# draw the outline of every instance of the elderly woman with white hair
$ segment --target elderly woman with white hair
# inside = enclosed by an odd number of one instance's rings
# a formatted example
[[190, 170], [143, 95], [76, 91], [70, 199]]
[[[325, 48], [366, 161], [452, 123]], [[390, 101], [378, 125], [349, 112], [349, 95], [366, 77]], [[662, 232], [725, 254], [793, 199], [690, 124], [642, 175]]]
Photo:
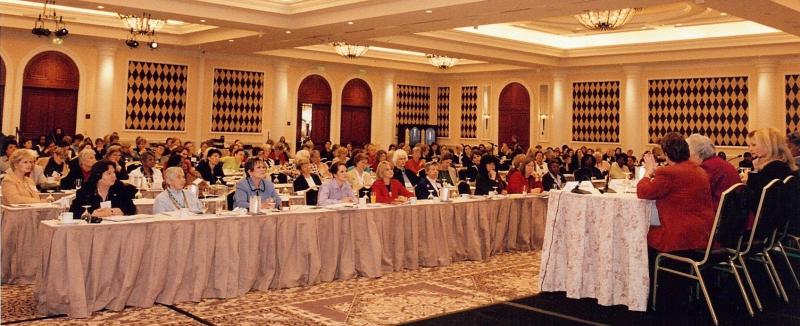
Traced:
[[686, 140], [689, 146], [690, 156], [690, 160], [698, 164], [705, 171], [709, 178], [713, 207], [717, 208], [720, 200], [721, 194], [731, 186], [741, 181], [735, 167], [725, 160], [716, 155], [714, 146], [708, 137], [698, 134], [692, 134]]
[[399, 181], [403, 185], [407, 188], [414, 188], [419, 181], [418, 175], [405, 167], [408, 160], [408, 155], [406, 151], [402, 149], [398, 149], [393, 152], [392, 158], [393, 170], [393, 178]]
[[164, 176], [167, 186], [165, 190], [156, 196], [153, 207], [153, 213], [156, 214], [186, 209], [192, 212], [202, 212], [202, 205], [196, 195], [184, 189], [186, 181], [183, 169], [177, 166], [168, 168], [164, 171]]

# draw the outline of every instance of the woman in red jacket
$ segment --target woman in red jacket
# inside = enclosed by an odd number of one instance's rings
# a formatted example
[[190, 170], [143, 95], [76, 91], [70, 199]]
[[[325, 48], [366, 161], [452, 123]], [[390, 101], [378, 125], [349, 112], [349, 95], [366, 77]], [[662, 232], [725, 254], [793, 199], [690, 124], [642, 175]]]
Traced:
[[371, 189], [375, 195], [377, 203], [392, 203], [405, 202], [409, 198], [414, 196], [414, 194], [408, 190], [397, 180], [393, 178], [394, 174], [392, 165], [387, 161], [383, 161], [378, 164], [377, 171], [377, 175], [379, 178], [372, 184]]
[[646, 175], [637, 185], [638, 198], [656, 200], [656, 206], [659, 214], [660, 226], [651, 226], [648, 235], [648, 245], [661, 252], [705, 248], [708, 242], [709, 236], [715, 213], [711, 197], [711, 191], [708, 177], [704, 170], [696, 163], [689, 159], [689, 146], [680, 134], [674, 133], [668, 133], [661, 142], [661, 147], [666, 154], [668, 165], [660, 168], [656, 169], [656, 161], [652, 154], [646, 154], [644, 158]]
[[523, 193], [524, 189], [526, 192], [537, 193], [541, 192], [543, 187], [542, 185], [540, 176], [535, 172], [535, 161], [528, 159], [523, 153], [515, 156], [512, 162], [512, 168], [507, 177], [507, 193], [512, 194], [516, 194]]

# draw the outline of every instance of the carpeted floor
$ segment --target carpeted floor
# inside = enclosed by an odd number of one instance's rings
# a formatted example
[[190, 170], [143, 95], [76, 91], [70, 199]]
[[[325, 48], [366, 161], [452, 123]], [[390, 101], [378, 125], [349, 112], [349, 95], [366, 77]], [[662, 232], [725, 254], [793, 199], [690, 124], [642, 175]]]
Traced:
[[18, 325], [193, 325], [201, 324], [220, 325], [309, 325], [332, 324], [373, 325], [406, 323], [414, 320], [466, 310], [536, 294], [539, 290], [536, 280], [539, 270], [540, 252], [522, 252], [497, 255], [486, 262], [462, 262], [443, 267], [391, 273], [377, 279], [358, 279], [325, 283], [310, 287], [279, 290], [265, 292], [253, 291], [240, 298], [221, 300], [207, 300], [197, 303], [183, 303], [172, 306], [158, 305], [148, 309], [129, 308], [121, 312], [104, 311], [96, 313], [89, 319], [70, 319], [62, 316], [30, 321], [25, 320], [44, 317], [36, 312], [33, 286], [17, 286], [5, 285], [0, 288], [2, 299], [2, 314], [0, 321], [4, 324], [19, 322]]

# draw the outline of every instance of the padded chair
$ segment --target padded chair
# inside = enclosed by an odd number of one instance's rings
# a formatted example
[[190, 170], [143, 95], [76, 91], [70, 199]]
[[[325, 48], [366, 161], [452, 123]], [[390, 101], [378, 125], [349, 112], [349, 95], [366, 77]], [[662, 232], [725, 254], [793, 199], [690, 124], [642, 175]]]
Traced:
[[740, 260], [743, 267], [743, 270], [757, 307], [759, 311], [764, 310], [762, 306], [748, 269], [745, 263], [745, 259], [753, 260], [761, 262], [766, 270], [774, 289], [778, 295], [783, 297], [788, 303], [788, 297], [786, 296], [779, 278], [773, 277], [778, 273], [774, 270], [774, 265], [771, 258], [768, 253], [764, 254], [765, 250], [771, 247], [774, 242], [774, 237], [780, 224], [781, 215], [781, 210], [783, 207], [783, 184], [782, 180], [775, 179], [765, 186], [760, 197], [753, 224], [743, 248], [739, 253], [739, 257], [744, 258]]
[[125, 168], [128, 173], [130, 173], [134, 170], [142, 166], [141, 162], [139, 161], [131, 161], [130, 163], [129, 161]]
[[470, 185], [465, 181], [460, 181], [458, 184], [458, 193], [461, 194], [472, 194], [471, 191]]
[[[697, 281], [702, 292], [712, 319], [715, 325], [718, 325], [718, 320], [701, 271], [713, 266], [726, 266], [729, 272], [733, 274], [737, 283], [744, 302], [750, 315], [755, 315], [738, 271], [742, 266], [736, 264], [736, 260], [742, 261], [737, 249], [740, 245], [741, 234], [745, 227], [749, 213], [749, 190], [744, 184], [738, 183], [723, 192], [712, 226], [709, 239], [705, 248], [701, 250], [691, 250], [667, 253], [659, 253], [654, 261], [655, 266], [653, 280], [652, 309], [656, 310], [659, 271], [663, 271], [695, 280]], [[662, 266], [662, 262], [669, 260], [682, 265], [688, 265], [692, 268], [689, 273], [676, 269], [671, 266]]]

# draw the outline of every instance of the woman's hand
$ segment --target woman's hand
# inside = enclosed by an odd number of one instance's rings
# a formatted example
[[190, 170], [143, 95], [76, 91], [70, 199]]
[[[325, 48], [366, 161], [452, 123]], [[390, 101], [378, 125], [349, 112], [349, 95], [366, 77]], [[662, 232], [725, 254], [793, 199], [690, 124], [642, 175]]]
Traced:
[[497, 172], [493, 170], [489, 170], [491, 171], [488, 171], [489, 178], [492, 180], [495, 180], [497, 176]]
[[644, 159], [645, 173], [646, 176], [652, 176], [654, 173], [657, 164], [653, 155], [649, 153], [644, 155]]
[[115, 215], [115, 213], [120, 213], [116, 215], [122, 215], [121, 210], [113, 208], [99, 208], [95, 210], [94, 210], [92, 214], [92, 216], [101, 217], [106, 217]]
[[407, 200], [409, 199], [404, 196], [398, 196], [394, 201], [399, 203], [403, 203], [407, 201], [409, 201]]

